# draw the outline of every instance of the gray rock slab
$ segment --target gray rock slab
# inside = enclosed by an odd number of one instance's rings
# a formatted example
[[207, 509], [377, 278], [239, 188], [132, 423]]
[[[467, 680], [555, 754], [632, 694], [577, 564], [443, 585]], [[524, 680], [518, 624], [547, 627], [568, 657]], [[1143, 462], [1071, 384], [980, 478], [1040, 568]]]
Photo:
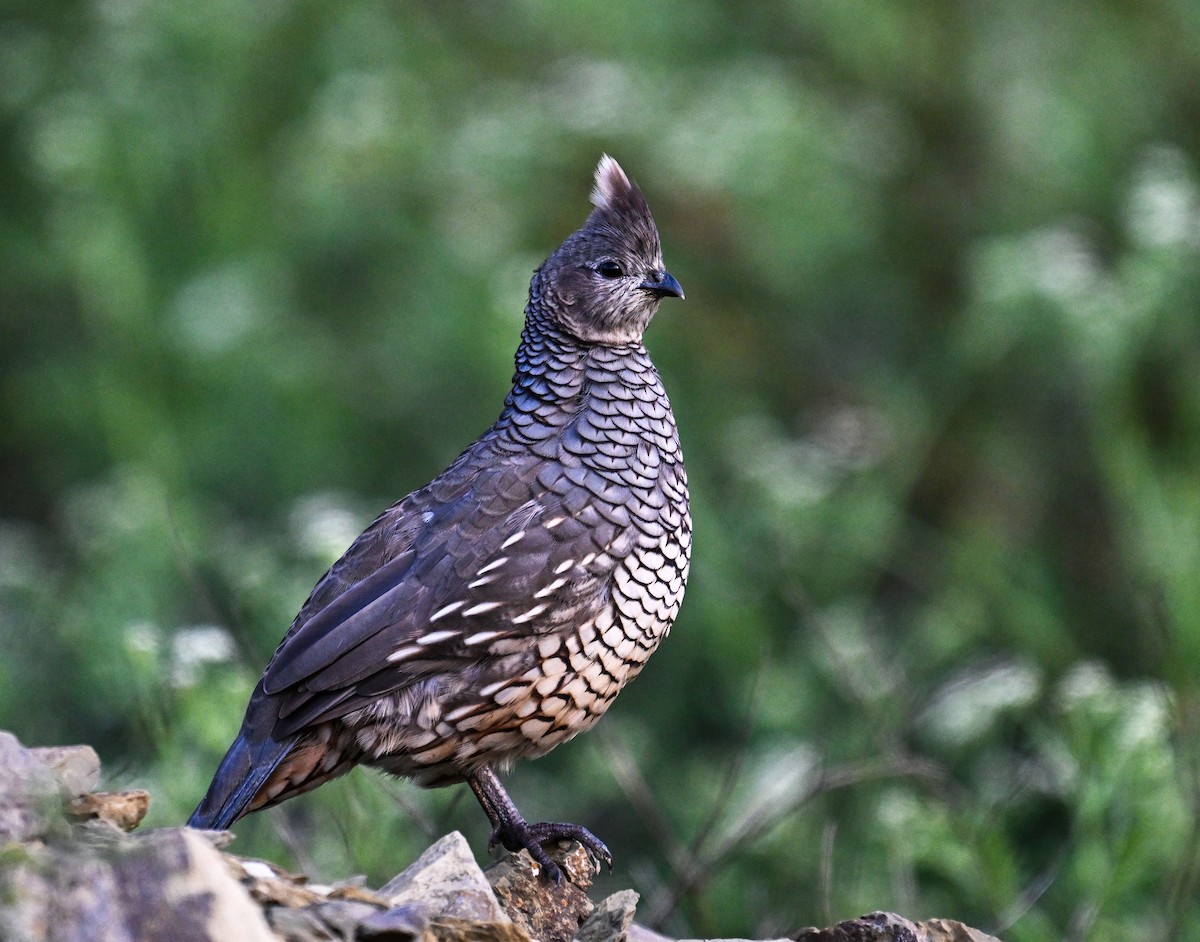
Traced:
[[26, 748], [10, 733], [0, 731], [0, 844], [35, 840], [53, 833], [65, 833], [66, 823], [62, 813], [65, 794], [53, 770], [40, 760], [32, 750]]
[[485, 922], [510, 922], [493, 893], [491, 886], [476, 862], [467, 842], [460, 832], [455, 831], [443, 837], [430, 847], [411, 865], [378, 891], [393, 907], [411, 903], [421, 904], [427, 917], [447, 917]]
[[380, 942], [402, 942], [402, 940], [420, 940], [425, 935], [428, 925], [421, 907], [415, 904], [406, 904], [383, 911], [377, 912], [362, 920], [357, 930], [359, 938], [365, 940], [380, 940]]
[[639, 923], [634, 922], [629, 926], [628, 933], [628, 938], [629, 942], [674, 942], [674, 940]]
[[98, 851], [78, 846], [47, 849], [28, 853], [18, 864], [0, 870], [0, 897], [12, 902], [0, 908], [0, 938], [48, 942], [226, 942], [278, 942], [258, 908], [212, 846], [185, 828], [166, 829]]
[[99, 783], [101, 771], [101, 763], [98, 755], [92, 747], [87, 745], [70, 745], [66, 746], [36, 747], [30, 750], [39, 760], [53, 771], [69, 799], [94, 791]]
[[613, 894], [600, 902], [579, 928], [575, 942], [626, 942], [635, 913], [639, 895], [630, 888]]

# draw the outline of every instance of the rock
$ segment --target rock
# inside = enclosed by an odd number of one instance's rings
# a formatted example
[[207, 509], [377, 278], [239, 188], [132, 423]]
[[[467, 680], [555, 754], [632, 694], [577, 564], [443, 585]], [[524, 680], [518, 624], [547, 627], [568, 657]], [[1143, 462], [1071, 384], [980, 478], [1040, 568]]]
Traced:
[[64, 834], [66, 829], [62, 816], [64, 792], [53, 770], [8, 732], [0, 732], [0, 843], [37, 840], [55, 833]]
[[342, 899], [354, 901], [371, 903], [384, 909], [388, 908], [387, 900], [377, 892], [363, 886], [353, 885], [345, 885], [339, 883], [331, 887], [327, 895], [331, 899]]
[[346, 900], [331, 900], [316, 904], [309, 911], [315, 913], [325, 926], [334, 932], [333, 938], [342, 939], [352, 942], [357, 938], [358, 929], [365, 920], [378, 916], [381, 912], [379, 908], [365, 903]]
[[67, 797], [72, 798], [93, 791], [99, 782], [100, 774], [100, 761], [98, 755], [92, 747], [87, 745], [72, 745], [68, 746], [38, 747], [30, 749], [30, 752], [53, 771]]
[[513, 923], [474, 923], [467, 919], [434, 919], [430, 926], [433, 937], [439, 942], [534, 942], [523, 929]]
[[635, 891], [628, 889], [613, 894], [599, 903], [579, 928], [576, 938], [578, 942], [626, 942], [634, 916], [639, 896]]
[[540, 868], [524, 850], [505, 857], [487, 869], [487, 878], [501, 906], [516, 925], [541, 942], [571, 942], [595, 907], [585, 891], [590, 887], [595, 866], [588, 852], [575, 841], [549, 850], [552, 858], [562, 869], [566, 878], [560, 885], [541, 879]]
[[431, 921], [430, 929], [437, 942], [532, 942], [529, 935], [519, 926], [511, 922], [486, 922], [449, 918], [441, 918]]
[[415, 902], [423, 906], [427, 917], [446, 917], [484, 922], [510, 922], [509, 918], [499, 904], [486, 877], [480, 869], [464, 837], [457, 830], [442, 838], [424, 852], [415, 862], [380, 889], [379, 893], [392, 907]]
[[237, 938], [243, 942], [275, 942], [261, 911], [241, 886], [229, 873], [219, 852], [188, 828], [158, 830], [133, 843], [133, 850], [117, 857], [116, 868], [134, 939], [196, 938], [222, 940]]
[[74, 819], [97, 821], [121, 831], [129, 832], [137, 827], [147, 812], [150, 798], [149, 793], [143, 790], [130, 790], [119, 792], [97, 792], [79, 795], [71, 799], [66, 810]]
[[276, 877], [261, 877], [248, 874], [241, 882], [255, 901], [264, 906], [277, 906], [293, 908], [300, 908], [321, 902], [326, 898], [319, 893], [302, 885]]
[[436, 938], [428, 929], [429, 924], [419, 904], [406, 904], [384, 911], [375, 913], [362, 920], [358, 928], [358, 938], [366, 940], [375, 940], [375, 942], [408, 942], [408, 940], [422, 940], [432, 942]]
[[127, 840], [102, 851], [81, 847], [61, 846], [28, 855], [21, 865], [0, 871], [0, 896], [17, 902], [0, 910], [0, 938], [43, 942], [124, 942], [128, 940], [244, 940], [248, 942], [277, 942], [258, 907], [229, 872], [218, 851], [190, 830], [178, 828], [156, 831], [139, 840]]
[[328, 942], [339, 939], [325, 924], [315, 910], [304, 908], [297, 909], [284, 907], [274, 907], [266, 911], [266, 918], [271, 929], [279, 936], [291, 942]]
[[234, 833], [228, 830], [211, 831], [205, 830], [197, 830], [196, 833], [217, 849], [222, 850], [232, 844], [235, 839]]
[[674, 942], [665, 936], [635, 921], [629, 926], [628, 933], [628, 942]]
[[[764, 940], [753, 940], [738, 938], [692, 939], [681, 939], [676, 942], [795, 942], [794, 938], [788, 937], [786, 938]], [[872, 935], [854, 937], [854, 942], [876, 942], [877, 937]], [[804, 929], [797, 938], [805, 938], [802, 933], [810, 930]], [[888, 937], [879, 937], [880, 940]], [[837, 938], [841, 942], [841, 937]]]
[[[224, 853], [232, 834], [170, 827], [130, 836], [146, 812], [150, 796], [145, 791], [95, 792], [101, 769], [95, 752], [87, 745], [30, 749], [0, 730], [0, 941], [9, 942], [200, 942], [235, 939], [239, 942], [534, 942], [672, 942], [633, 921], [638, 894], [624, 889], [593, 905], [588, 896], [596, 864], [581, 845], [570, 842], [548, 850], [567, 878], [560, 885], [546, 880], [526, 851], [508, 855], [482, 872], [461, 833], [448, 834], [378, 892], [367, 888], [361, 876], [321, 885], [271, 863]], [[800, 942], [999, 942], [992, 937], [951, 920], [910, 921], [881, 911], [825, 929], [805, 929], [792, 938]]]
[[276, 906], [267, 909], [267, 919], [272, 929], [289, 942], [322, 942], [326, 940], [343, 940], [347, 942], [370, 939], [379, 942], [394, 940], [398, 942], [436, 942], [435, 938], [424, 930], [423, 919], [388, 918], [393, 911], [380, 909], [374, 905], [348, 900], [330, 900], [299, 908]]
[[953, 920], [935, 919], [924, 922], [913, 922], [890, 912], [876, 912], [823, 929], [810, 928], [802, 930], [793, 937], [798, 942], [1001, 942], [994, 937]]
[[997, 938], [981, 931], [967, 926], [960, 922], [943, 919], [933, 919], [916, 923], [919, 929], [923, 928], [927, 932], [930, 942], [1001, 942]]

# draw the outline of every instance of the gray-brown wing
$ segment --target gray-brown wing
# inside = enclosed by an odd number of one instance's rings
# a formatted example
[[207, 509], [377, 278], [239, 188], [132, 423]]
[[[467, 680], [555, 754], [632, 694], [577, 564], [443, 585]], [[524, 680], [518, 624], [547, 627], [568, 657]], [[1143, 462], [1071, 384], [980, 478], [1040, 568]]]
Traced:
[[441, 477], [382, 516], [360, 539], [386, 542], [390, 532], [404, 535], [396, 554], [352, 547], [346, 557], [381, 566], [358, 574], [339, 564], [330, 572], [349, 587], [299, 619], [277, 651], [264, 676], [262, 685], [279, 709], [276, 735], [287, 735], [313, 723], [340, 716], [429, 675], [492, 657], [500, 640], [511, 654], [514, 644], [562, 628], [586, 602], [603, 603], [615, 564], [632, 548], [627, 491], [586, 469], [543, 460], [526, 453], [457, 462]]

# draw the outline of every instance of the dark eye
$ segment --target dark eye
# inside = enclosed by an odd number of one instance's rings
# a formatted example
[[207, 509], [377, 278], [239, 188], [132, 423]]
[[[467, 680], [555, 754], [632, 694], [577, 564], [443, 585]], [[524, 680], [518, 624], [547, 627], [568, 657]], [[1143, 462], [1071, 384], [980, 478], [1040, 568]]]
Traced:
[[622, 277], [624, 273], [620, 265], [612, 260], [602, 262], [597, 265], [596, 270], [600, 275], [607, 279], [614, 279]]

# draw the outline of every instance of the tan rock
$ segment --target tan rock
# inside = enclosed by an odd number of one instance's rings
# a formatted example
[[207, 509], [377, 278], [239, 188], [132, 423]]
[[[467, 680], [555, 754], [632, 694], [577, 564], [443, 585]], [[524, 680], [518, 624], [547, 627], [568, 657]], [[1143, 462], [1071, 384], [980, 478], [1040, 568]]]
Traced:
[[918, 922], [917, 926], [927, 931], [930, 942], [1001, 942], [997, 938], [981, 931], [965, 925], [958, 921], [942, 919], [932, 919], [922, 922]]
[[142, 790], [129, 790], [117, 792], [96, 792], [79, 795], [71, 799], [67, 807], [68, 814], [77, 820], [98, 821], [125, 832], [131, 831], [139, 825], [147, 812], [150, 799], [149, 792]]
[[525, 930], [530, 936], [543, 942], [571, 942], [595, 907], [585, 891], [590, 887], [594, 871], [592, 859], [580, 844], [573, 842], [549, 850], [552, 858], [562, 869], [566, 878], [560, 885], [542, 878], [540, 868], [524, 850], [503, 858], [487, 870], [487, 877], [500, 904], [515, 924]]
[[952, 920], [934, 919], [923, 922], [914, 922], [890, 912], [876, 912], [823, 929], [810, 928], [802, 930], [793, 937], [797, 942], [1001, 942], [994, 937]]
[[432, 920], [430, 924], [430, 930], [436, 942], [533, 942], [525, 930], [508, 920], [501, 922], [488, 922], [445, 917]]

